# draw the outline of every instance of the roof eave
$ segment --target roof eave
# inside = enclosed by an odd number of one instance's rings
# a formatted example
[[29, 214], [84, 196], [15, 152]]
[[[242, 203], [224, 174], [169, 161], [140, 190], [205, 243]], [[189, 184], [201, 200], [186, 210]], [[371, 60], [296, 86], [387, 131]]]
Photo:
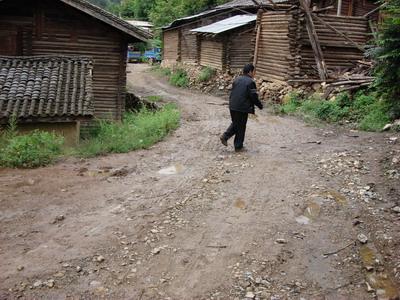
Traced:
[[[134, 38], [139, 40], [145, 42], [153, 37], [151, 34], [134, 26], [127, 23], [127, 26], [124, 26], [113, 21], [112, 19], [108, 18], [104, 15], [93, 10], [89, 9], [80, 3], [76, 1], [72, 0], [59, 0], [62, 2], [83, 12], [97, 19], [102, 21], [107, 24]], [[126, 22], [122, 20], [122, 18], [121, 21]]]

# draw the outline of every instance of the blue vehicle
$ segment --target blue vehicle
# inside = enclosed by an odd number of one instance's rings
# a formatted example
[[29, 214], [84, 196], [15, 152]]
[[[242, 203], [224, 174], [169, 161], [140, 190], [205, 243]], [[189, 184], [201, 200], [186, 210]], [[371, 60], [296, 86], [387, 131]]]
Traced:
[[161, 48], [153, 48], [153, 49], [145, 51], [144, 56], [146, 58], [151, 62], [160, 62], [161, 60]]
[[161, 60], [161, 48], [153, 48], [149, 50], [146, 50], [144, 53], [132, 47], [129, 47], [127, 55], [128, 62], [135, 62], [148, 61], [151, 63], [160, 62]]

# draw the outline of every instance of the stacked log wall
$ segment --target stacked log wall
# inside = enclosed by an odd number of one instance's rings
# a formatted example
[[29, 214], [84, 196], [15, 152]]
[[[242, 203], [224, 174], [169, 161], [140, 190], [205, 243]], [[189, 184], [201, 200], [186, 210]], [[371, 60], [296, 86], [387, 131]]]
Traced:
[[223, 70], [224, 68], [225, 53], [224, 50], [224, 40], [214, 39], [202, 38], [200, 48], [200, 66], [207, 66], [219, 70]]
[[228, 41], [228, 45], [227, 54], [228, 56], [227, 61], [228, 67], [231, 72], [236, 72], [243, 69], [243, 65], [254, 62], [253, 61], [256, 34], [254, 24], [238, 32], [236, 32], [229, 36]]
[[[354, 67], [357, 63], [357, 61], [362, 59], [364, 55], [362, 51], [343, 37], [334, 32], [319, 21], [314, 20], [315, 26], [328, 71], [332, 72]], [[351, 17], [328, 15], [322, 14], [318, 16], [324, 21], [343, 33], [353, 41], [361, 46], [365, 45], [367, 41], [369, 32], [367, 19], [360, 17]], [[305, 75], [317, 77], [316, 66], [313, 52], [309, 41], [308, 34], [303, 20], [300, 25], [302, 28], [298, 42], [300, 46], [301, 64], [301, 75]]]
[[163, 33], [163, 63], [168, 64], [166, 65], [174, 64], [178, 61], [180, 60], [180, 49], [179, 51], [180, 45], [179, 46], [180, 40], [180, 33], [179, 29], [175, 29], [171, 30], [165, 31]]
[[262, 14], [260, 24], [261, 30], [256, 68], [257, 68], [257, 76], [270, 81], [277, 80], [282, 81], [287, 80], [294, 67], [295, 61], [292, 53], [294, 49], [290, 45], [290, 40], [291, 28], [296, 21], [291, 13], [282, 11], [276, 12], [266, 12]]
[[[277, 80], [282, 81], [301, 78], [312, 78], [319, 79], [314, 54], [311, 45], [305, 23], [304, 15], [297, 9], [289, 11], [264, 12], [259, 21], [261, 25], [261, 31], [258, 50], [258, 56], [256, 60], [257, 76], [269, 81]], [[321, 22], [314, 20], [315, 26], [328, 72], [333, 72], [349, 68], [354, 67], [358, 60], [363, 58], [363, 52], [350, 42], [327, 27]], [[368, 39], [369, 30], [367, 20], [362, 17], [349, 17], [320, 14], [319, 17], [325, 22], [334, 27], [360, 46], [364, 46]]]

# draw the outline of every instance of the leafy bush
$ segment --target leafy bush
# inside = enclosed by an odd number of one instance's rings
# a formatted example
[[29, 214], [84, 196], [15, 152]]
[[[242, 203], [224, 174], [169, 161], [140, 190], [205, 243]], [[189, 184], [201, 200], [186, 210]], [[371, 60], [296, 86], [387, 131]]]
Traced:
[[390, 120], [389, 110], [391, 106], [386, 102], [378, 97], [377, 93], [361, 91], [352, 97], [347, 93], [338, 94], [335, 99], [328, 101], [323, 100], [314, 95], [304, 100], [302, 100], [298, 94], [294, 93], [289, 94], [287, 103], [282, 105], [280, 112], [285, 113], [295, 113], [300, 114], [306, 120], [312, 122], [315, 120], [322, 120], [328, 122], [338, 122], [344, 120], [349, 120], [355, 122], [361, 130], [372, 131], [380, 131]]
[[379, 94], [385, 98], [391, 105], [390, 109], [392, 117], [396, 118], [400, 117], [400, 49], [400, 0], [392, 0], [385, 2], [387, 6], [381, 10], [385, 17], [378, 33], [377, 42], [377, 48], [373, 50], [373, 55], [376, 61], [375, 73], [376, 77], [375, 86], [378, 90]]
[[187, 87], [189, 84], [189, 79], [186, 71], [183, 69], [177, 68], [172, 74], [169, 81], [172, 85], [180, 87]]
[[5, 142], [0, 150], [0, 165], [7, 167], [15, 167], [32, 168], [47, 165], [54, 161], [55, 158], [61, 154], [64, 140], [63, 138], [52, 133], [37, 131], [35, 131], [29, 134], [23, 135], [10, 134], [12, 135], [3, 137], [3, 142]]
[[108, 153], [125, 153], [130, 151], [149, 147], [163, 138], [170, 132], [179, 126], [180, 114], [175, 105], [170, 104], [165, 106], [160, 110], [155, 112], [144, 109], [137, 113], [126, 113], [121, 123], [106, 121], [99, 121], [99, 128], [96, 136], [83, 142], [77, 151], [77, 154], [84, 157], [91, 157]]
[[202, 82], [206, 82], [208, 81], [215, 75], [216, 71], [215, 69], [208, 67], [206, 67], [202, 69], [197, 78], [197, 81]]
[[288, 94], [286, 102], [281, 107], [281, 113], [285, 113], [288, 114], [296, 112], [296, 111], [301, 105], [301, 101], [302, 101], [301, 97], [298, 93], [294, 92], [292, 92]]
[[388, 115], [388, 107], [382, 103], [378, 103], [380, 102], [374, 104], [369, 107], [369, 112], [360, 120], [359, 127], [361, 130], [370, 131], [381, 131], [385, 125], [389, 123], [390, 119]]

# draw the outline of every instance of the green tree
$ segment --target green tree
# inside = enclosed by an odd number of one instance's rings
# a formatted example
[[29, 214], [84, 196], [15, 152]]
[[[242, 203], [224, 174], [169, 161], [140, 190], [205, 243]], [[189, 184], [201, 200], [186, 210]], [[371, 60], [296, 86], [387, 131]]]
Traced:
[[374, 55], [376, 62], [375, 72], [377, 78], [375, 83], [381, 95], [391, 103], [393, 116], [392, 117], [396, 118], [400, 117], [400, 36], [400, 0], [389, 0], [387, 5], [383, 10], [385, 18], [379, 32], [377, 40], [377, 47], [375, 50]]

